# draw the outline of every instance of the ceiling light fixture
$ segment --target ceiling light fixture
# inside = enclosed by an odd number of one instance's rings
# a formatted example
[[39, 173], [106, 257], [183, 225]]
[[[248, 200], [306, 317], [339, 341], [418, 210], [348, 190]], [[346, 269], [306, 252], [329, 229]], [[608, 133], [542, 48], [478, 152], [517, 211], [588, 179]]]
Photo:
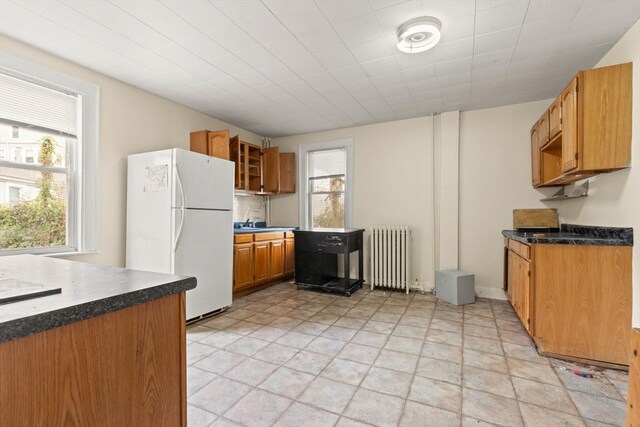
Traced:
[[440, 21], [433, 17], [420, 17], [408, 21], [398, 28], [397, 35], [398, 39], [397, 46], [402, 52], [409, 53], [416, 53], [423, 52], [432, 48], [438, 43], [441, 37], [440, 29], [441, 25]]

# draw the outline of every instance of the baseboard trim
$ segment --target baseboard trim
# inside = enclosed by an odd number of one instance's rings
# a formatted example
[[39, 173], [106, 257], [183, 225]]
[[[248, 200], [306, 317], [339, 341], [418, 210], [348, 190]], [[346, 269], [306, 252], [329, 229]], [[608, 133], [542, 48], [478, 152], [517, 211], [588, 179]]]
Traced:
[[502, 288], [492, 287], [476, 287], [475, 290], [477, 297], [493, 299], [498, 300], [507, 300], [506, 294]]

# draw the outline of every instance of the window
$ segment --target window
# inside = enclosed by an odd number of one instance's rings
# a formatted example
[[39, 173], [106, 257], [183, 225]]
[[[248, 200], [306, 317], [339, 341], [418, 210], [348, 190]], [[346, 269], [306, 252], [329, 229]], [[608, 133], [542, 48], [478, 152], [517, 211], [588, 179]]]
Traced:
[[22, 147], [17, 146], [15, 147], [14, 148], [14, 162], [16, 162], [18, 163], [22, 162]]
[[25, 155], [25, 163], [32, 164], [33, 164], [35, 160], [34, 157], [34, 150], [32, 149], [27, 149]]
[[20, 188], [11, 186], [9, 188], [9, 205], [13, 205], [17, 204], [20, 200]]
[[353, 141], [349, 139], [301, 145], [300, 149], [299, 188], [305, 189], [304, 197], [300, 201], [300, 223], [303, 228], [347, 228], [351, 226], [351, 206], [353, 182], [352, 178], [353, 162]]
[[97, 124], [98, 88], [92, 84], [4, 55], [0, 55], [0, 144], [6, 152], [0, 161], [0, 254], [86, 252], [97, 250], [97, 212], [96, 195], [97, 173]]

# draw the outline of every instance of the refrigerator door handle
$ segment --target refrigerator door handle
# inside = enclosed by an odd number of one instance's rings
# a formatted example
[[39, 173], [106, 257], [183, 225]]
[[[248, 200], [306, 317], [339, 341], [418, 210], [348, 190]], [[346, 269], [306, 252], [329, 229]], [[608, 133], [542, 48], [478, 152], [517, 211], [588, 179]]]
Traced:
[[182, 234], [184, 222], [187, 211], [187, 209], [181, 208], [179, 208], [178, 211], [181, 212], [181, 217], [173, 247], [173, 252], [175, 253], [177, 249], [179, 242], [180, 238]]
[[186, 194], [184, 190], [177, 163], [176, 165], [175, 163], [175, 168], [176, 178], [177, 184], [180, 191], [181, 197], [181, 204], [180, 209], [184, 210], [188, 205], [187, 206]]
[[186, 214], [186, 194], [185, 194], [177, 164], [175, 164], [176, 179], [178, 187], [180, 191], [181, 195], [181, 205], [178, 209], [181, 213], [181, 217], [173, 247], [173, 252], [175, 252], [179, 243], [180, 238], [182, 233], [184, 222]]

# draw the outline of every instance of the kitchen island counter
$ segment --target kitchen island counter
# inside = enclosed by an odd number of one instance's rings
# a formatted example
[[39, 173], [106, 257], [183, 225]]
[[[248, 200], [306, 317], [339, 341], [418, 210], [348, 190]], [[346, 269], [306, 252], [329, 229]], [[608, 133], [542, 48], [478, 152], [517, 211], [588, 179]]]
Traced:
[[4, 284], [3, 295], [6, 300], [23, 294], [25, 289], [49, 288], [60, 293], [0, 305], [0, 401], [8, 410], [0, 411], [0, 426], [34, 425], [122, 426], [165, 425], [186, 427], [186, 348], [185, 291], [196, 286], [196, 278], [100, 266], [33, 255], [0, 257], [0, 271]]
[[196, 278], [186, 277], [96, 265], [33, 255], [0, 256], [0, 281], [16, 280], [31, 284], [39, 284], [61, 288], [61, 293], [0, 305], [0, 343], [111, 312], [185, 291], [196, 287]]

